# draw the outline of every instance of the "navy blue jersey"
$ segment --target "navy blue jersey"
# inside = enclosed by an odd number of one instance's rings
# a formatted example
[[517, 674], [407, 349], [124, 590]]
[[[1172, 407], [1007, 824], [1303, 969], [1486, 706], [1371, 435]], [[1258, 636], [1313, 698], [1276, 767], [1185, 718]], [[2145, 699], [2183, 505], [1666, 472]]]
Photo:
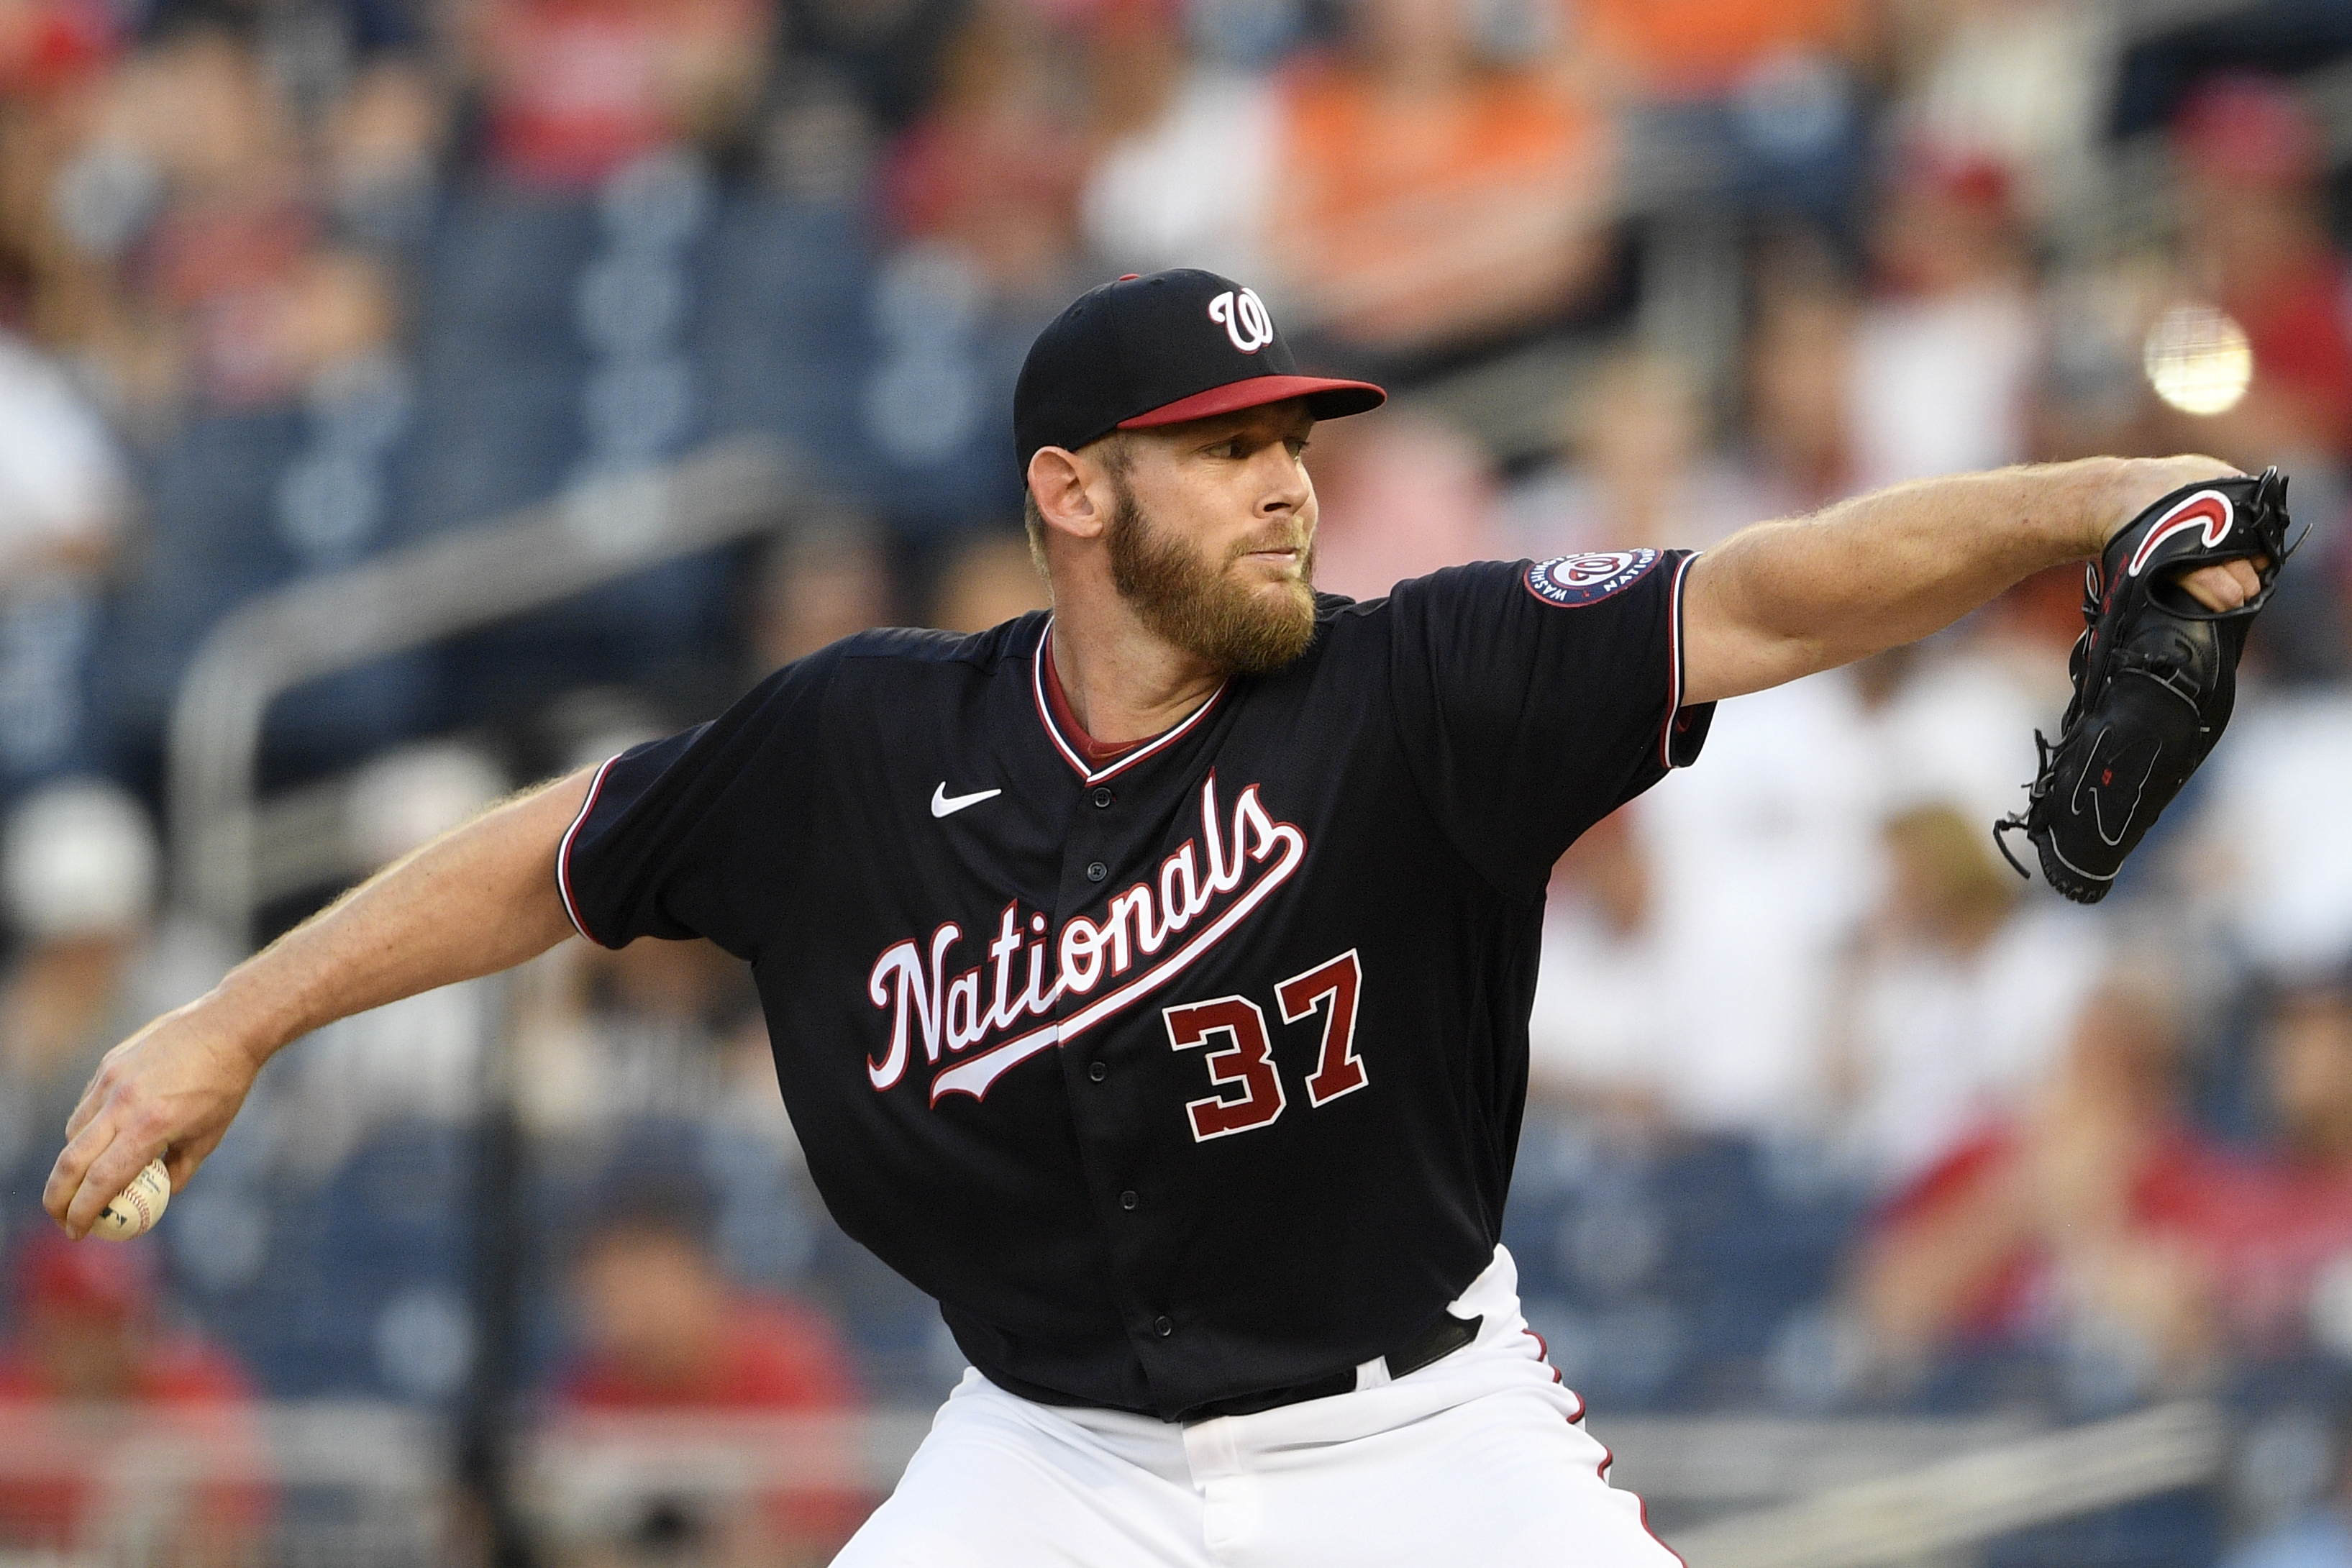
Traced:
[[1323, 596], [1309, 651], [1276, 675], [1234, 678], [1180, 725], [1099, 767], [1056, 723], [1044, 687], [1042, 613], [970, 637], [898, 630], [858, 635], [777, 672], [719, 720], [607, 763], [558, 857], [566, 907], [593, 942], [704, 936], [753, 965], [785, 1100], [824, 1199], [845, 1229], [939, 1301], [962, 1351], [992, 1381], [1031, 1397], [1176, 1416], [1207, 1404], [1305, 1383], [1386, 1353], [1428, 1325], [1493, 1258], [1522, 1112], [1543, 892], [1552, 862], [1583, 829], [1697, 752], [1711, 710], [1680, 706], [1682, 552], [1645, 551], [1445, 570], [1367, 604]]

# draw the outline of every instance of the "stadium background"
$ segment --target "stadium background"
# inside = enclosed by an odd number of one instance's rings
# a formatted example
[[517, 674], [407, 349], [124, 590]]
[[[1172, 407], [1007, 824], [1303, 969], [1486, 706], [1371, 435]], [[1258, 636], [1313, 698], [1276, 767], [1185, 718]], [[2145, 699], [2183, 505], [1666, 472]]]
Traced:
[[[1447, 561], [1708, 541], [1867, 486], [2029, 458], [2189, 449], [2288, 467], [2313, 539], [2258, 633], [2230, 740], [2095, 912], [2019, 884], [1989, 847], [2060, 706], [2079, 584], [2039, 579], [1924, 647], [1727, 706], [1703, 763], [1587, 837], [1555, 878], [1528, 1123], [1507, 1236], [1552, 1354], [1693, 1563], [2352, 1563], [2342, 1420], [2352, 1394], [2352, 708], [2346, 521], [2352, 427], [2352, 7], [2312, 0], [0, 0], [0, 1562], [821, 1562], [874, 1500], [961, 1364], [930, 1308], [832, 1229], [797, 1163], [745, 976], [701, 944], [582, 951], [334, 1026], [272, 1065], [238, 1127], [152, 1238], [111, 1250], [55, 1243], [35, 1203], [64, 1115], [103, 1047], [356, 877], [503, 791], [707, 715], [773, 665], [877, 622], [978, 628], [1037, 603], [1005, 441], [1010, 384], [1031, 333], [1076, 290], [1114, 273], [1195, 262], [1254, 280], [1311, 364], [1386, 381], [1391, 411], [1317, 434], [1323, 584], [1360, 596]], [[2161, 323], [2194, 380], [2250, 343], [2252, 384], [2226, 412], [2187, 415], [2152, 395], [2143, 352]]]

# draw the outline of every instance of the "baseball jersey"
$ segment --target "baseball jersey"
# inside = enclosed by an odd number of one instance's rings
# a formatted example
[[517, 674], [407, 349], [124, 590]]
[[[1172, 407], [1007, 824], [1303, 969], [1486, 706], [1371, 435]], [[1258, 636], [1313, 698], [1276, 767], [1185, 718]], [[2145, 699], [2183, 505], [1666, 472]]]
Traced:
[[1427, 1327], [1493, 1258], [1518, 1131], [1543, 895], [1552, 862], [1582, 829], [1697, 753], [1712, 708], [1680, 705], [1683, 552], [1647, 551], [1447, 569], [1363, 604], [1321, 595], [1309, 650], [1276, 674], [1233, 678], [1181, 724], [1098, 766], [1047, 700], [1045, 612], [972, 636], [892, 630], [857, 635], [776, 672], [719, 720], [606, 763], [558, 852], [559, 889], [582, 932], [601, 944], [702, 935], [751, 963], [783, 1093], [819, 1192], [845, 1230], [937, 1300], [961, 1349], [990, 1380], [1027, 1397], [1179, 1417], [1207, 1404], [1309, 1382], [1386, 1353]]

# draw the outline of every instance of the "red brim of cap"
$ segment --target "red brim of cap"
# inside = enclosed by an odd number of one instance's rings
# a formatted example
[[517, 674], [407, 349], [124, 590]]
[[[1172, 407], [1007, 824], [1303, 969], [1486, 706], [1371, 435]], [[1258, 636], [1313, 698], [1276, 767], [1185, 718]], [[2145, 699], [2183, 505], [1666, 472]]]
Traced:
[[1365, 382], [1293, 375], [1264, 375], [1240, 379], [1192, 395], [1119, 422], [1118, 429], [1155, 427], [1232, 413], [1302, 396], [1309, 400], [1309, 412], [1319, 420], [1367, 412], [1381, 405], [1387, 399], [1384, 389]]

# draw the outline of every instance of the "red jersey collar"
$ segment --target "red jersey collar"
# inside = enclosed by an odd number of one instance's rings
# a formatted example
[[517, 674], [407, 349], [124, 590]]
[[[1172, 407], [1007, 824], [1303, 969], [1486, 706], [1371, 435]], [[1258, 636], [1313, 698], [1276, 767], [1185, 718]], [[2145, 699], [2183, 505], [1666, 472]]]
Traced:
[[1198, 709], [1170, 729], [1146, 741], [1108, 745], [1087, 734], [1071, 709], [1052, 659], [1051, 616], [1047, 617], [1034, 660], [1034, 689], [1041, 721], [1064, 757], [1088, 784], [1100, 782], [1167, 746], [1189, 731], [1215, 706], [1226, 687], [1222, 684]]

